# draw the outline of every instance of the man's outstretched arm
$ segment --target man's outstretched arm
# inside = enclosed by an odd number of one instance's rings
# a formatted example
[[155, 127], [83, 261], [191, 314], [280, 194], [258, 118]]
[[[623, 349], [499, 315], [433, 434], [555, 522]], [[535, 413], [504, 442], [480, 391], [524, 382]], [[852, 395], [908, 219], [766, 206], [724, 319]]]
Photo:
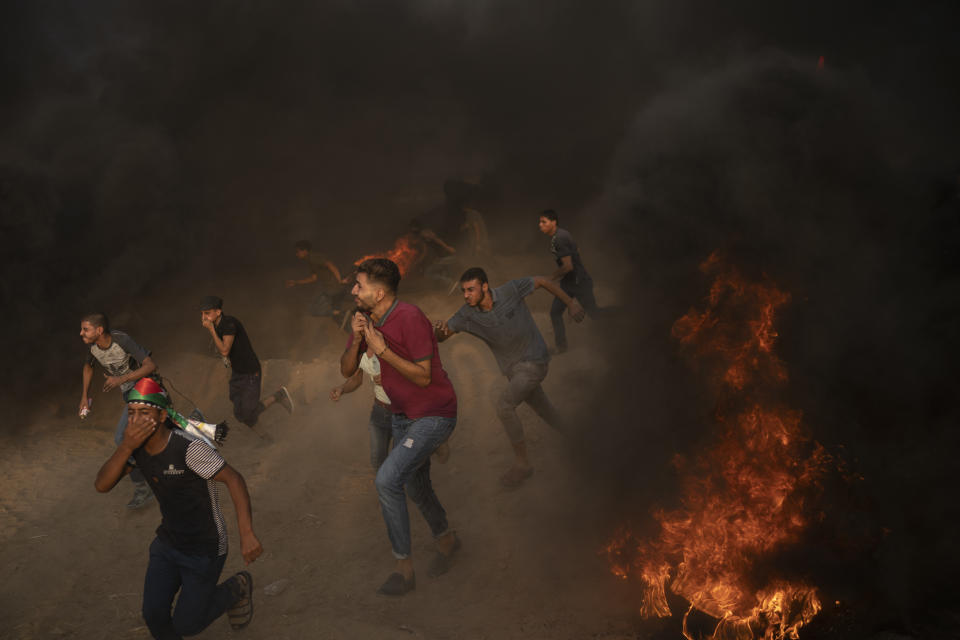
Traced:
[[577, 322], [581, 322], [584, 318], [585, 312], [582, 306], [576, 299], [572, 298], [554, 281], [542, 276], [533, 276], [534, 288], [543, 288], [552, 294], [563, 303], [567, 306], [568, 312], [573, 319]]

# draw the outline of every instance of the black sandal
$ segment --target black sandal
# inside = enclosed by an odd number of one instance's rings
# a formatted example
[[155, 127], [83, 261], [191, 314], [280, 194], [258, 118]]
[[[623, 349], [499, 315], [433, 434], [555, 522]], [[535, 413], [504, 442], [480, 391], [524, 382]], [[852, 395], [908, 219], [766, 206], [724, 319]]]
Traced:
[[241, 571], [234, 575], [234, 591], [238, 598], [237, 602], [227, 610], [228, 619], [233, 630], [240, 630], [248, 626], [252, 619], [253, 615], [253, 582], [251, 574], [246, 571]]

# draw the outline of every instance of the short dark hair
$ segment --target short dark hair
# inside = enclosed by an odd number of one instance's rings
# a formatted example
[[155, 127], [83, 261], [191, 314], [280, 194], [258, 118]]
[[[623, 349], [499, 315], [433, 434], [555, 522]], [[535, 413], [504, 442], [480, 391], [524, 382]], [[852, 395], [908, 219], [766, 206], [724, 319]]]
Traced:
[[366, 274], [368, 279], [384, 286], [392, 293], [396, 293], [401, 279], [400, 271], [397, 265], [391, 260], [384, 258], [370, 258], [362, 262], [357, 268], [357, 274], [362, 273]]
[[294, 245], [296, 250], [301, 250], [310, 251], [312, 248], [312, 243], [308, 240], [299, 240]]
[[109, 320], [105, 313], [99, 312], [85, 314], [81, 319], [81, 323], [86, 322], [90, 323], [93, 327], [102, 327], [105, 334], [109, 334], [110, 332]]
[[555, 211], [551, 209], [547, 209], [540, 213], [540, 217], [544, 217], [549, 220], [557, 222], [558, 221], [558, 217]]
[[471, 267], [464, 272], [458, 282], [463, 283], [474, 280], [478, 280], [481, 285], [488, 284], [488, 277], [484, 270], [480, 267]]
[[209, 295], [202, 298], [200, 302], [200, 311], [215, 310], [221, 310], [223, 306], [223, 301], [219, 296]]

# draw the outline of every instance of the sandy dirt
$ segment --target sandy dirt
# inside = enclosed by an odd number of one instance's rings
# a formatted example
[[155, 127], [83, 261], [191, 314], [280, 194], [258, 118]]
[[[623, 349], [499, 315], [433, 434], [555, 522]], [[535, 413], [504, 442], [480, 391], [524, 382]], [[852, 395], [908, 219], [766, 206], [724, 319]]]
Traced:
[[[578, 473], [575, 450], [524, 406], [521, 410], [536, 473], [521, 490], [503, 491], [496, 480], [511, 462], [510, 448], [494, 413], [492, 401], [504, 383], [487, 348], [471, 336], [457, 336], [441, 346], [441, 355], [458, 391], [460, 414], [447, 465], [433, 465], [434, 485], [464, 545], [451, 572], [437, 579], [428, 578], [425, 570], [433, 552], [429, 530], [414, 506], [411, 513], [417, 591], [397, 599], [374, 593], [393, 565], [368, 462], [367, 417], [373, 396], [368, 383], [336, 404], [327, 399], [330, 388], [341, 381], [336, 364], [343, 343], [332, 324], [312, 361], [264, 360], [264, 392], [289, 384], [299, 406], [291, 417], [278, 407], [265, 413], [255, 432], [233, 420], [227, 394], [228, 371], [211, 355], [179, 352], [167, 346], [158, 358], [162, 373], [177, 389], [172, 394], [177, 408], [187, 413], [195, 402], [210, 419], [229, 419], [232, 429], [222, 454], [246, 479], [252, 496], [255, 529], [266, 551], [251, 567], [256, 587], [254, 620], [248, 630], [233, 632], [224, 616], [203, 632], [206, 638], [550, 638], [640, 638], [629, 595], [610, 575], [599, 552], [609, 532], [609, 521], [598, 517], [606, 506]], [[108, 495], [93, 490], [95, 473], [113, 450], [112, 432], [122, 406], [118, 394], [96, 394], [93, 414], [85, 422], [53, 408], [17, 437], [6, 437], [0, 452], [0, 563], [7, 577], [0, 582], [0, 638], [149, 638], [139, 612], [148, 547], [160, 517], [156, 504], [134, 512], [125, 508], [132, 487], [126, 479]], [[572, 351], [554, 360], [544, 387], [561, 410], [592, 401], [589, 382], [605, 365], [589, 344], [590, 320], [569, 329]], [[225, 487], [220, 490], [232, 546], [223, 575], [242, 569], [232, 504]], [[431, 318], [447, 317], [459, 304], [457, 297], [416, 298]], [[549, 343], [548, 294], [539, 292], [534, 314]], [[267, 596], [263, 588], [282, 579], [289, 584], [279, 595]], [[249, 327], [256, 348], [258, 331]]]

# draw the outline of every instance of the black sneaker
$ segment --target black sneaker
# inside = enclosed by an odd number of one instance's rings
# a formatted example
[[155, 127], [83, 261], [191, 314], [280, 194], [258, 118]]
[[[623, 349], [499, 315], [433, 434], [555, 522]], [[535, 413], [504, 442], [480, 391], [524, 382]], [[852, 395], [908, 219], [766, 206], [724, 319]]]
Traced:
[[291, 414], [294, 412], [294, 403], [291, 395], [285, 386], [281, 386], [279, 390], [275, 394], [276, 401], [282, 406]]

